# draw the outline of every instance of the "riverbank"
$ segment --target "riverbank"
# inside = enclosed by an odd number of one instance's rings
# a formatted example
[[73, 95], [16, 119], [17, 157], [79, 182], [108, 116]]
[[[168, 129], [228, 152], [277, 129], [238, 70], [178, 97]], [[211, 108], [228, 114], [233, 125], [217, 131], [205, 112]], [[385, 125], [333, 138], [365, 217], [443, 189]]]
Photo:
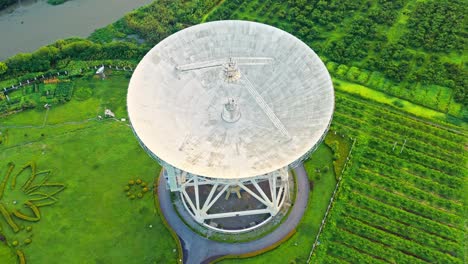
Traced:
[[21, 4], [16, 4], [0, 12], [0, 33], [2, 37], [2, 45], [0, 45], [0, 62], [20, 52], [31, 52], [45, 45], [52, 43], [56, 40], [75, 36], [83, 37], [87, 37], [96, 29], [107, 25], [117, 20], [127, 13], [134, 9], [152, 2], [152, 0], [136, 0], [132, 1], [120, 0], [102, 0], [98, 1], [88, 0], [78, 0], [68, 1], [60, 5], [54, 6], [47, 3], [47, 1], [21, 1]]

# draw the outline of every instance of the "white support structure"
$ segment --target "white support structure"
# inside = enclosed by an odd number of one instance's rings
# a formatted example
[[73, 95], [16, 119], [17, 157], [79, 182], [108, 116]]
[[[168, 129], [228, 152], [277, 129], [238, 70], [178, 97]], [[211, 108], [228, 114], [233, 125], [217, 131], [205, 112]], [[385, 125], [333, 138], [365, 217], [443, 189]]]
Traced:
[[[173, 167], [169, 164], [165, 164], [164, 176], [168, 179], [168, 187], [172, 190], [178, 190], [185, 208], [196, 221], [201, 224], [217, 231], [228, 232], [233, 232], [232, 230], [223, 230], [209, 225], [209, 220], [231, 217], [239, 217], [253, 215], [269, 214], [270, 216], [260, 223], [256, 223], [255, 228], [267, 222], [280, 211], [283, 204], [288, 198], [289, 182], [289, 173], [287, 167], [264, 175], [257, 176], [252, 178], [236, 179], [224, 179], [210, 178], [191, 174]], [[248, 194], [261, 204], [261, 208], [249, 210], [237, 210], [225, 212], [210, 212], [216, 202], [234, 187], [240, 187], [240, 191]], [[209, 188], [208, 195], [202, 198], [200, 188]], [[233, 231], [236, 232], [244, 232], [252, 229], [252, 226]]]
[[230, 62], [234, 62], [238, 65], [264, 65], [273, 63], [274, 59], [269, 57], [228, 57], [230, 58], [225, 58], [205, 61], [201, 61], [183, 65], [176, 66], [176, 69], [180, 71], [187, 71], [196, 70], [215, 67], [220, 67]]
[[244, 79], [241, 79], [241, 81], [247, 89], [250, 94], [254, 99], [255, 101], [270, 120], [273, 124], [286, 139], [288, 140], [292, 139], [290, 135], [283, 124], [262, 97], [249, 79], [244, 74]]

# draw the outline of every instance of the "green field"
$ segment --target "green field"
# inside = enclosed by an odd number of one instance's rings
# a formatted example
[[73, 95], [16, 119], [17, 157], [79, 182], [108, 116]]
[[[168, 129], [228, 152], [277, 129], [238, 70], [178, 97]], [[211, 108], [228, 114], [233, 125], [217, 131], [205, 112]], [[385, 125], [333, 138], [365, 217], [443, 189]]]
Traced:
[[[14, 173], [29, 161], [35, 161], [39, 170], [51, 169], [50, 182], [64, 183], [66, 189], [56, 195], [58, 201], [54, 204], [41, 208], [41, 221], [31, 222], [15, 219], [21, 227], [31, 226], [33, 231], [27, 232], [24, 228], [15, 234], [1, 216], [0, 221], [2, 229], [10, 245], [16, 240], [20, 242], [20, 246], [13, 248], [23, 250], [27, 260], [36, 263], [164, 263], [177, 258], [176, 246], [174, 241], [156, 213], [151, 192], [145, 193], [143, 198], [128, 199], [124, 188], [130, 180], [141, 179], [151, 187], [160, 167], [142, 150], [135, 138], [127, 122], [122, 122], [111, 119], [99, 120], [93, 119], [107, 107], [113, 109], [120, 118], [125, 111], [125, 98], [128, 79], [118, 76], [105, 80], [87, 79], [77, 80], [76, 84], [93, 88], [94, 93], [93, 98], [80, 102], [76, 101], [49, 109], [47, 125], [42, 127], [45, 110], [29, 111], [0, 120], [0, 129], [7, 140], [0, 147], [0, 171], [2, 178], [6, 173], [8, 162], [13, 162], [17, 165]], [[24, 194], [8, 195], [16, 192], [8, 185], [5, 191], [5, 196], [0, 202], [12, 208], [12, 199], [20, 201], [28, 199]], [[23, 240], [28, 236], [32, 236], [32, 243], [24, 245]], [[31, 128], [5, 128], [12, 125], [31, 126]], [[71, 121], [81, 121], [94, 118], [84, 123], [65, 124]], [[21, 175], [18, 179], [27, 179], [29, 175]], [[135, 188], [135, 194], [141, 190]]]
[[333, 126], [338, 131], [344, 131], [357, 137], [357, 145], [352, 160], [353, 166], [345, 173], [340, 193], [321, 239], [321, 244], [317, 249], [312, 260], [313, 263], [387, 263], [463, 263], [465, 258], [464, 245], [464, 196], [466, 173], [464, 152], [465, 136], [402, 115], [382, 106], [371, 105], [366, 101], [349, 94], [338, 92], [336, 113]]

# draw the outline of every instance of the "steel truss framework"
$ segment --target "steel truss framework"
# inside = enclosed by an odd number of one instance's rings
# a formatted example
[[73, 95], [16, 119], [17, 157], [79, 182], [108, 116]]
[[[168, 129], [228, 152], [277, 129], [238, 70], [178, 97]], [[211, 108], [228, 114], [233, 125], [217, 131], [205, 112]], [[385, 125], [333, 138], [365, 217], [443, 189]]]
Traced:
[[[249, 228], [235, 231], [231, 233], [248, 231], [263, 225], [279, 212], [286, 198], [289, 198], [288, 168], [294, 168], [298, 166], [313, 153], [324, 139], [330, 126], [330, 122], [322, 136], [314, 146], [297, 160], [288, 166], [276, 171], [260, 176], [243, 179], [219, 179], [200, 176], [191, 174], [174, 167], [158, 157], [151, 151], [146, 146], [139, 138], [133, 129], [132, 130], [137, 137], [140, 144], [152, 158], [154, 158], [164, 169], [164, 176], [166, 177], [169, 189], [173, 192], [179, 191], [184, 205], [186, 209], [197, 222], [205, 226], [220, 232], [229, 232], [229, 231], [216, 228], [205, 223], [206, 220], [227, 217], [269, 213], [270, 217], [261, 223]], [[229, 212], [218, 214], [208, 214], [207, 212], [230, 186], [239, 186], [243, 190], [250, 194], [254, 193], [246, 185], [252, 184], [257, 190], [259, 182], [268, 180], [272, 187], [274, 183], [276, 187], [276, 195], [274, 199], [269, 199], [262, 190], [259, 195], [251, 195], [267, 207], [265, 209], [234, 212]], [[200, 202], [200, 196], [196, 194], [194, 202], [188, 195], [186, 188], [193, 186], [195, 190], [195, 193], [199, 193], [198, 187], [202, 185], [212, 185], [209, 197], [202, 205]], [[222, 188], [222, 191], [215, 195], [217, 188]]]
[[[229, 180], [204, 177], [191, 174], [170, 166], [164, 170], [164, 175], [170, 183], [170, 178], [175, 177], [176, 186], [172, 186], [171, 190], [180, 192], [181, 199], [186, 209], [197, 222], [207, 227], [224, 232], [240, 232], [250, 230], [266, 223], [274, 216], [278, 214], [283, 204], [289, 197], [289, 173], [287, 167], [281, 169], [267, 174], [250, 178]], [[232, 211], [220, 213], [210, 213], [210, 210], [217, 201], [233, 188], [238, 186], [239, 190], [247, 193], [262, 205], [262, 209]], [[211, 225], [207, 222], [213, 219], [232, 217], [238, 217], [250, 215], [260, 215], [269, 213], [270, 217], [261, 222], [249, 227], [237, 230], [223, 230]], [[204, 199], [200, 197], [200, 187], [209, 188], [209, 195]], [[263, 188], [258, 184], [263, 182], [268, 182], [268, 190], [265, 190], [266, 183]]]
[[[164, 176], [166, 177], [169, 189], [173, 192], [179, 191], [184, 205], [186, 209], [197, 222], [205, 226], [220, 232], [229, 232], [229, 231], [216, 228], [205, 223], [206, 220], [227, 217], [269, 213], [270, 217], [261, 223], [249, 228], [241, 230], [233, 231], [232, 233], [249, 231], [263, 225], [279, 212], [286, 198], [289, 198], [288, 169], [297, 167], [313, 153], [324, 139], [330, 126], [330, 122], [322, 136], [312, 148], [290, 165], [279, 170], [260, 176], [243, 179], [220, 179], [205, 177], [188, 173], [173, 166], [161, 159], [152, 152], [146, 146], [139, 138], [133, 129], [132, 130], [137, 137], [140, 144], [152, 158], [154, 158], [164, 169]], [[207, 212], [230, 186], [239, 186], [243, 190], [250, 194], [254, 193], [246, 185], [252, 184], [257, 190], [259, 182], [268, 180], [272, 187], [274, 183], [276, 187], [276, 196], [270, 200], [262, 190], [259, 195], [253, 196], [264, 205], [267, 205], [265, 209], [234, 212], [229, 212], [218, 214], [208, 214]], [[201, 204], [199, 195], [195, 195], [195, 201], [191, 200], [185, 188], [193, 186], [195, 190], [195, 193], [199, 193], [198, 187], [202, 185], [212, 185], [210, 194], [206, 201]], [[222, 188], [222, 191], [215, 195], [217, 188]]]

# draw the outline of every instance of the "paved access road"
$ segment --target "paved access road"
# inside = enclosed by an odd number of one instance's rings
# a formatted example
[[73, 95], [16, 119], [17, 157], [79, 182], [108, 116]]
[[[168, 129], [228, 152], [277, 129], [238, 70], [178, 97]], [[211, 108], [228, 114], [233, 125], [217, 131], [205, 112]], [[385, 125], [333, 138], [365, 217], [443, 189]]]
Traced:
[[291, 232], [297, 225], [300, 221], [306, 209], [309, 195], [309, 184], [307, 174], [302, 164], [295, 169], [297, 184], [297, 189], [296, 200], [292, 209], [287, 219], [281, 225], [269, 234], [257, 240], [248, 242], [238, 243], [224, 243], [207, 239], [198, 235], [188, 228], [178, 216], [173, 207], [170, 197], [170, 191], [165, 188], [166, 182], [164, 177], [159, 177], [159, 182], [158, 195], [161, 209], [164, 216], [169, 224], [178, 235], [182, 242], [182, 246], [184, 251], [184, 264], [194, 264], [207, 263], [214, 258], [226, 255], [232, 255], [243, 254], [259, 250], [269, 246], [274, 243], [280, 240]]

